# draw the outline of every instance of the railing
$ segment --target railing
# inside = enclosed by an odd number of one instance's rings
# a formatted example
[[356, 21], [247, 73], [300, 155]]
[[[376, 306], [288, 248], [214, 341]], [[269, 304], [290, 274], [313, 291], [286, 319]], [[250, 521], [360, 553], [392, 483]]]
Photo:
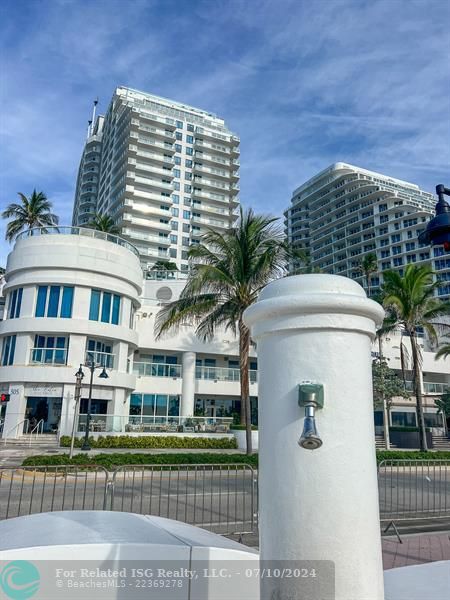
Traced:
[[257, 532], [257, 476], [251, 466], [234, 464], [226, 465], [203, 465], [170, 465], [165, 466], [147, 465], [135, 465], [120, 467], [113, 472], [111, 491], [111, 510], [155, 515], [177, 520], [225, 535]]
[[12, 468], [0, 467], [0, 520], [26, 515], [52, 511], [71, 510], [107, 510], [108, 472], [104, 468], [91, 465], [88, 470], [82, 467], [72, 466]]
[[39, 429], [41, 434], [43, 433], [44, 421], [42, 417], [29, 433], [29, 446], [31, 447], [33, 433], [35, 433], [36, 437], [36, 439], [39, 433]]
[[403, 520], [450, 517], [450, 460], [402, 460], [394, 459], [382, 461], [378, 468], [380, 515], [380, 520], [393, 522]]
[[180, 465], [133, 465], [120, 467], [111, 472], [102, 467], [90, 465], [84, 466], [77, 465], [16, 468], [0, 467], [0, 520], [37, 513], [66, 510], [105, 510], [122, 511], [160, 516], [178, 520], [222, 534], [249, 533], [257, 531], [257, 474], [250, 466], [243, 464], [215, 465], [204, 464], [198, 465]]
[[101, 366], [110, 369], [114, 369], [114, 354], [110, 353], [93, 351], [86, 351], [85, 358], [87, 366], [93, 362], [95, 366]]
[[82, 227], [58, 226], [50, 226], [52, 227], [33, 228], [23, 232], [17, 236], [16, 240], [20, 240], [29, 237], [45, 235], [77, 235], [100, 239], [114, 243], [129, 250], [139, 257], [139, 252], [132, 244], [118, 236], [104, 232], [89, 228]]
[[[29, 424], [29, 420], [30, 419], [26, 418], [20, 421], [10, 429], [5, 432], [4, 443], [5, 446], [8, 440], [9, 436], [11, 432], [15, 431], [13, 438], [13, 439], [17, 438], [18, 431], [19, 425], [23, 425], [23, 429], [25, 429], [25, 423], [26, 425], [26, 429], [24, 433], [28, 434]], [[3, 432], [2, 435], [3, 437]]]
[[[450, 383], [440, 382], [423, 382], [423, 390], [425, 394], [442, 394], [448, 389], [450, 389]], [[408, 391], [414, 391], [413, 382], [408, 379], [405, 383], [405, 389]]]
[[188, 277], [188, 273], [181, 272], [177, 271], [161, 270], [148, 270], [144, 273], [147, 280], [186, 280]]
[[66, 365], [67, 361], [67, 354], [68, 350], [63, 348], [33, 348], [30, 352], [30, 364], [43, 364], [62, 365]]
[[[89, 428], [91, 432], [96, 433], [189, 433], [203, 433], [226, 434], [230, 433], [231, 417], [185, 417], [162, 415], [131, 415], [91, 414]], [[81, 432], [86, 432], [86, 414], [79, 414], [76, 426], [76, 431]]]
[[133, 362], [133, 374], [140, 376], [167, 377], [176, 378], [180, 378], [182, 374], [182, 365], [172, 364], [149, 363], [145, 362]]
[[[201, 367], [196, 367], [196, 379], [204, 379], [216, 381], [231, 381], [240, 382], [240, 371], [238, 368], [208, 367], [203, 366]], [[250, 383], [257, 383], [257, 370], [250, 370], [249, 375]]]
[[425, 393], [436, 394], [443, 394], [445, 391], [450, 389], [450, 383], [446, 383], [436, 382], [438, 383], [430, 382], [424, 382], [424, 391]]

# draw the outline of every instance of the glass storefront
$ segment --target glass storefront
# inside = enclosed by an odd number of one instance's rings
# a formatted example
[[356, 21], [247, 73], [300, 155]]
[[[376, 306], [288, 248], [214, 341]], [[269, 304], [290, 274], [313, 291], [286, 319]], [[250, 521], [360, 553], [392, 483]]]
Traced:
[[179, 408], [180, 400], [178, 395], [154, 394], [143, 394], [133, 393], [130, 398], [130, 416], [143, 417], [156, 417], [179, 416]]
[[24, 425], [24, 430], [32, 431], [39, 426], [39, 431], [51, 433], [56, 433], [60, 424], [62, 404], [62, 398], [34, 396], [35, 397], [27, 397], [27, 401], [25, 417], [28, 421]]

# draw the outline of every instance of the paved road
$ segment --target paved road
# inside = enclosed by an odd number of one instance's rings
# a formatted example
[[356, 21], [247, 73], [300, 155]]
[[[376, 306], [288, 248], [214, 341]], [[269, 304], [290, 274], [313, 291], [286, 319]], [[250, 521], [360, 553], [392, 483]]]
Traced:
[[[79, 471], [75, 468], [27, 471], [7, 468], [0, 470], [0, 519], [27, 514], [54, 510], [93, 509], [107, 509], [159, 515], [205, 527], [219, 533], [227, 533], [256, 530], [257, 492], [252, 471], [232, 468], [199, 468], [188, 470], [137, 469], [117, 472], [113, 484], [106, 484], [113, 476], [100, 468], [93, 471]], [[387, 471], [380, 475], [379, 483], [381, 516], [387, 520], [394, 519], [397, 524], [403, 523], [402, 519], [434, 516], [433, 522], [423, 518], [405, 522], [407, 531], [423, 531], [427, 528], [440, 529], [450, 527], [450, 467], [446, 468], [420, 471], [413, 476], [410, 471], [401, 470], [397, 472]]]

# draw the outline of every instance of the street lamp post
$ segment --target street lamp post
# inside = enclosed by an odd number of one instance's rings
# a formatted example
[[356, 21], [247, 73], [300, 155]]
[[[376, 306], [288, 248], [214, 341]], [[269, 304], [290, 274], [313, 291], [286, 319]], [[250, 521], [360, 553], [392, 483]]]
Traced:
[[75, 374], [76, 380], [74, 398], [75, 405], [74, 410], [74, 416], [72, 428], [71, 444], [70, 449], [69, 458], [71, 459], [73, 456], [75, 435], [75, 431], [77, 420], [79, 413], [79, 406], [81, 397], [81, 393], [82, 381], [84, 377], [84, 374], [82, 370], [82, 365], [80, 364], [79, 370]]
[[[102, 372], [100, 373], [99, 378], [105, 379], [109, 377], [108, 376], [106, 369], [104, 365], [95, 365], [93, 353], [88, 353], [89, 358], [89, 362], [83, 366], [87, 367], [90, 371], [90, 377], [88, 398], [88, 402], [86, 418], [86, 423], [85, 434], [83, 444], [81, 448], [82, 451], [87, 451], [91, 450], [89, 442], [90, 423], [91, 417], [91, 404], [92, 398], [93, 378], [95, 369], [102, 368]], [[80, 370], [82, 373], [81, 369], [82, 365], [80, 365]]]

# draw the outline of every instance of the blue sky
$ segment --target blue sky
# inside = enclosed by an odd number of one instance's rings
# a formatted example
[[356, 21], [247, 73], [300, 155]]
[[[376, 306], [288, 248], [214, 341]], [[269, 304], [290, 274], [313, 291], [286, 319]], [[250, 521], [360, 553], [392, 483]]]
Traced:
[[[279, 216], [287, 206], [293, 189], [328, 164], [341, 160], [414, 182], [431, 192], [437, 182], [449, 184], [450, 108], [449, 35], [450, 4], [445, 0], [269, 0], [2, 0], [0, 7], [0, 101], [0, 208], [15, 200], [18, 190], [29, 195], [34, 187], [47, 193], [62, 224], [70, 222], [77, 169], [93, 98], [98, 96], [100, 112], [105, 111], [116, 85], [125, 85], [192, 104], [220, 115], [241, 138], [241, 202]], [[4, 264], [8, 250], [2, 222], [0, 264]]]

